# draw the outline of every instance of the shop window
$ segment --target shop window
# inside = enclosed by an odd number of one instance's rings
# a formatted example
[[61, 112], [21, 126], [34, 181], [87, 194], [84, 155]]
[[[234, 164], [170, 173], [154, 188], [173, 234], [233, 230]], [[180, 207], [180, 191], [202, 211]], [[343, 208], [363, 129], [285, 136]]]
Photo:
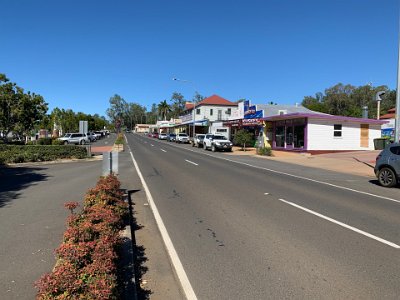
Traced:
[[286, 126], [286, 145], [288, 146], [293, 144], [293, 128], [292, 126], [288, 126], [287, 128]]
[[276, 147], [284, 147], [285, 139], [285, 127], [283, 126], [277, 126], [275, 130], [275, 135]]
[[334, 137], [342, 137], [342, 124], [334, 124]]
[[218, 118], [217, 116], [218, 120], [222, 120], [222, 110], [218, 110]]
[[199, 115], [200, 115], [200, 109], [198, 109], [200, 108], [196, 109], [196, 114]]
[[214, 115], [213, 114], [213, 109], [210, 109], [210, 116]]

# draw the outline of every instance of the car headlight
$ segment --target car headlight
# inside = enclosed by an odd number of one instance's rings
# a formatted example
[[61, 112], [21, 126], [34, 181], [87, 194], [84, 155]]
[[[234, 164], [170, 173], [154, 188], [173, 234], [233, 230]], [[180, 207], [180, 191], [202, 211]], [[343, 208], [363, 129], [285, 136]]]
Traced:
[[220, 142], [216, 142], [216, 145], [220, 145]]

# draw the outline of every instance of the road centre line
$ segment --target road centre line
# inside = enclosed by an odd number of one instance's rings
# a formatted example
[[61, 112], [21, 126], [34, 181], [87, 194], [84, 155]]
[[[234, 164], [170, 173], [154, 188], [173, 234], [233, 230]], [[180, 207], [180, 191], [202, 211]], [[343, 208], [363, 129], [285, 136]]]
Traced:
[[159, 149], [162, 150], [160, 151], [167, 152], [167, 151], [163, 149]]
[[283, 202], [290, 205], [321, 218], [338, 225], [353, 231], [370, 238], [397, 249], [400, 249], [400, 246], [396, 244], [376, 236], [346, 224], [331, 218], [316, 212], [289, 201], [287, 201], [283, 199], [279, 199], [279, 201]]
[[187, 300], [197, 300], [197, 297], [192, 287], [185, 271], [177, 253], [159, 212], [156, 206], [152, 196], [136, 161], [129, 147], [129, 151], [134, 165], [137, 171], [139, 177], [141, 181], [146, 194], [147, 199], [154, 216], [162, 237], [173, 266], [178, 277]]
[[185, 159], [185, 161], [191, 164], [198, 166], [198, 164], [191, 161]]

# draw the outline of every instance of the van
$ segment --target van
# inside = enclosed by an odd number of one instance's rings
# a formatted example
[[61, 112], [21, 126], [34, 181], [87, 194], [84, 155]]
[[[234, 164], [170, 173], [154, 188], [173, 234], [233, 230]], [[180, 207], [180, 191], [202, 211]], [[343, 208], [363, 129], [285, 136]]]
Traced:
[[230, 139], [230, 135], [229, 130], [228, 128], [216, 128], [213, 133], [213, 134], [217, 135], [221, 135], [225, 137], [225, 138], [229, 140]]

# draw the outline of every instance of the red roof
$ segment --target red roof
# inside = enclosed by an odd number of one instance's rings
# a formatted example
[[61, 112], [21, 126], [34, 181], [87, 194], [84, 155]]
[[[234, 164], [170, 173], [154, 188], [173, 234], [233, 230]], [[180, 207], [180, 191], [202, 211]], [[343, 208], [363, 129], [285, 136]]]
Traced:
[[395, 108], [391, 108], [393, 109], [389, 109], [387, 114], [383, 115], [380, 116], [380, 119], [394, 119], [396, 114], [395, 112]]
[[390, 113], [380, 116], [380, 119], [394, 119], [395, 117], [395, 113]]
[[185, 105], [185, 110], [188, 110], [193, 109], [194, 105], [194, 104], [190, 102], [186, 102]]
[[209, 97], [204, 99], [195, 106], [206, 105], [210, 105], [229, 106], [237, 106], [237, 103], [232, 102], [217, 95], [213, 95]]

